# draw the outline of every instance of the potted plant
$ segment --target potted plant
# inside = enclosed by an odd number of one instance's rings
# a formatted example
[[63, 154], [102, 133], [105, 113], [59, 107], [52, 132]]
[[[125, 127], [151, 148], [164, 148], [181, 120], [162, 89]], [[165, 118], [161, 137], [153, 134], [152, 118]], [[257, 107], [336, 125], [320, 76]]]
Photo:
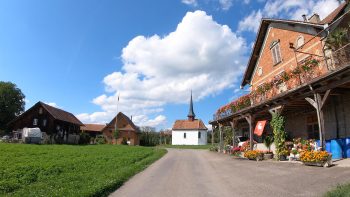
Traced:
[[249, 150], [244, 152], [244, 157], [248, 158], [250, 160], [254, 160], [259, 161], [263, 159], [263, 153], [261, 151], [253, 150]]
[[264, 140], [264, 144], [268, 149], [268, 150], [264, 155], [264, 159], [271, 159], [273, 158], [273, 154], [270, 148], [271, 148], [271, 146], [274, 141], [274, 140], [273, 136], [269, 136], [271, 135], [267, 136], [266, 136]]
[[295, 161], [299, 159], [299, 153], [297, 149], [296, 148], [292, 148], [291, 153], [289, 159], [291, 161]]
[[289, 156], [289, 151], [287, 149], [283, 149], [285, 150], [280, 151], [279, 158], [277, 158], [281, 161], [286, 161], [287, 159], [288, 154]]

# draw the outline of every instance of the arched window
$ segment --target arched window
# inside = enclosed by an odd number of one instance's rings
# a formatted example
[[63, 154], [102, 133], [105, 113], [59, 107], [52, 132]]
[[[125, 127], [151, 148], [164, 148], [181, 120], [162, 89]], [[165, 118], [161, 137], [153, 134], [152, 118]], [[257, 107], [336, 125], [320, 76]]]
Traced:
[[281, 62], [282, 61], [280, 49], [280, 42], [278, 39], [277, 41], [273, 41], [270, 46], [270, 49], [272, 53], [273, 64], [275, 65]]
[[302, 46], [303, 44], [304, 46], [304, 37], [303, 36], [299, 36], [296, 41], [296, 47], [298, 48]]

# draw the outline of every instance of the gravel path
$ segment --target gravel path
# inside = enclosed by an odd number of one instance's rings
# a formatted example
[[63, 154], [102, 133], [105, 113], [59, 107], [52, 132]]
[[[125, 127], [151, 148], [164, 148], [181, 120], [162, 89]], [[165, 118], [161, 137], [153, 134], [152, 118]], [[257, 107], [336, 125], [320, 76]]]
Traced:
[[260, 162], [235, 159], [229, 156], [203, 150], [168, 149], [168, 153], [141, 173], [137, 174], [110, 196], [133, 197], [201, 197], [210, 196], [227, 197], [238, 196], [242, 197], [259, 196], [322, 196], [322, 194], [339, 183], [350, 182], [350, 168], [330, 167], [332, 168], [312, 167], [304, 166], [299, 164], [269, 161], [262, 161]]

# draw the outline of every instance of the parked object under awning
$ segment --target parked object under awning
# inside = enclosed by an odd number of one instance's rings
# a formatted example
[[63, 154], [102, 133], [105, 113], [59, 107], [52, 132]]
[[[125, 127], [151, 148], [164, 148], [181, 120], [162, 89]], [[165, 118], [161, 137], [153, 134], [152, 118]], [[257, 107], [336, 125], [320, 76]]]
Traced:
[[267, 121], [265, 120], [261, 120], [263, 121], [258, 121], [255, 128], [254, 133], [255, 134], [258, 136], [261, 136], [264, 130], [264, 128], [266, 124]]

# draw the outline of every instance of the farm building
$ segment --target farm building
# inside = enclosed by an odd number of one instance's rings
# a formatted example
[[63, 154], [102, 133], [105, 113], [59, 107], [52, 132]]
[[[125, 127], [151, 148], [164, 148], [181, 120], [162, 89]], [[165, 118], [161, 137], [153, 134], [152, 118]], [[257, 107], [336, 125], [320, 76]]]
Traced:
[[80, 129], [82, 133], [86, 133], [90, 135], [90, 137], [96, 138], [96, 137], [104, 134], [102, 132], [103, 128], [107, 125], [99, 124], [84, 124], [84, 126], [81, 126]]
[[43, 132], [45, 140], [48, 140], [49, 143], [69, 143], [71, 144], [78, 143], [79, 139], [80, 128], [83, 124], [72, 114], [63, 110], [53, 107], [42, 102], [39, 102], [19, 116], [15, 119], [9, 123], [10, 128], [13, 130], [17, 138], [21, 138], [21, 135], [23, 128], [40, 128], [41, 132]]
[[[277, 113], [283, 116], [285, 120], [285, 129], [289, 141], [296, 138], [309, 139], [315, 139], [322, 148], [333, 153], [333, 158], [346, 157], [345, 150], [341, 148], [341, 142], [350, 141], [350, 49], [349, 40], [350, 28], [348, 23], [350, 19], [349, 11], [350, 7], [349, 2], [345, 2], [322, 21], [316, 13], [310, 18], [306, 18], [302, 21], [275, 19], [262, 19], [256, 39], [241, 85], [241, 87], [250, 86], [250, 93], [241, 97], [218, 109], [210, 123], [220, 134], [220, 149], [223, 150], [222, 126], [231, 127], [233, 136], [245, 136], [249, 138], [251, 144], [256, 141], [261, 143], [265, 136], [272, 133], [269, 123], [273, 114]], [[340, 31], [345, 31], [342, 38], [336, 39]], [[262, 123], [267, 123], [264, 128]], [[232, 143], [235, 147], [235, 139]]]
[[[119, 112], [115, 118], [113, 118], [111, 122], [105, 126], [102, 132], [106, 139], [108, 143], [119, 144], [139, 145], [139, 132], [140, 134], [138, 127], [133, 123], [131, 119], [121, 112]], [[118, 132], [117, 139], [115, 139], [115, 134], [113, 134], [117, 131]]]
[[208, 130], [204, 124], [201, 119], [195, 119], [195, 114], [193, 108], [192, 94], [191, 92], [190, 106], [187, 120], [176, 120], [172, 128], [172, 145], [206, 145], [207, 143], [207, 130]]

